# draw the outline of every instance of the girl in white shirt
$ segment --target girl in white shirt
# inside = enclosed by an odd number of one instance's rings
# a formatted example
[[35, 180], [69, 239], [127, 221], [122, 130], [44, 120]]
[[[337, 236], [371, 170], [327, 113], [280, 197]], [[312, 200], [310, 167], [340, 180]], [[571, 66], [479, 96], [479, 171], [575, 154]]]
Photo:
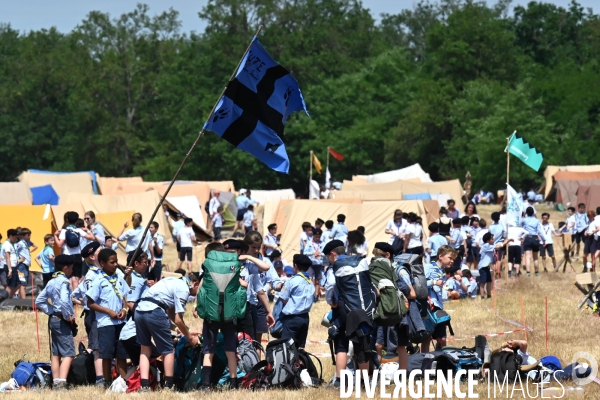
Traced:
[[[132, 216], [132, 224], [133, 228], [125, 231], [129, 226], [129, 221], [126, 221], [123, 228], [120, 233], [118, 237], [118, 241], [126, 241], [126, 246], [125, 250], [128, 256], [127, 259], [127, 263], [129, 266], [130, 261], [142, 238], [144, 230], [141, 225], [142, 221], [142, 215], [139, 213], [134, 213]], [[143, 252], [146, 252], [150, 238], [150, 235], [146, 235], [144, 243], [139, 250]]]
[[421, 255], [424, 253], [423, 242], [422, 243], [423, 231], [421, 225], [417, 223], [417, 215], [414, 213], [410, 213], [408, 220], [409, 223], [406, 230], [405, 237], [404, 252], [407, 253]]

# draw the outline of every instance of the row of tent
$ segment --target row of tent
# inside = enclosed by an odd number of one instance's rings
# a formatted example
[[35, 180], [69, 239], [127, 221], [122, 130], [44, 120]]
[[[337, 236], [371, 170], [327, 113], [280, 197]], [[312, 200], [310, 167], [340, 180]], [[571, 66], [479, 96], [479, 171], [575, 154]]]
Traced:
[[592, 210], [600, 206], [600, 165], [589, 165], [587, 166], [548, 166], [544, 174], [545, 180], [538, 193], [544, 194], [544, 199], [548, 201], [553, 201], [568, 206], [576, 207], [581, 203], [585, 204], [588, 210]]

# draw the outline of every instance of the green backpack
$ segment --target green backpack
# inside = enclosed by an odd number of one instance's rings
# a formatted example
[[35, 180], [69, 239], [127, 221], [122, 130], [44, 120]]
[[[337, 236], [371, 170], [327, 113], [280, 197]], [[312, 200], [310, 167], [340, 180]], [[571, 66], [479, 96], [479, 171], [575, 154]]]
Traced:
[[244, 317], [246, 310], [246, 289], [241, 286], [239, 282], [241, 267], [237, 253], [231, 253], [211, 250], [203, 264], [204, 275], [202, 285], [197, 297], [197, 312], [200, 318], [211, 322], [236, 323]]
[[408, 301], [404, 294], [399, 290], [396, 284], [396, 278], [394, 269], [388, 259], [381, 257], [373, 257], [369, 266], [369, 270], [373, 284], [378, 288], [380, 294], [374, 315], [374, 319], [377, 324], [381, 326], [394, 326], [401, 322], [404, 317], [408, 314]]

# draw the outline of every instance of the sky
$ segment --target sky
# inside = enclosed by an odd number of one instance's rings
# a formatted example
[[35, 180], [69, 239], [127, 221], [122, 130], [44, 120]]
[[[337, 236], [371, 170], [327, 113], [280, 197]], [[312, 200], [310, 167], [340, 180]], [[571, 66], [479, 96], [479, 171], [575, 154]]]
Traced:
[[[208, 0], [98, 0], [94, 1], [86, 0], [22, 0], [18, 1], [0, 0], [0, 23], [10, 23], [11, 27], [22, 32], [26, 32], [54, 26], [61, 32], [69, 32], [83, 20], [90, 11], [97, 10], [109, 13], [113, 18], [135, 9], [136, 3], [141, 2], [149, 5], [151, 14], [158, 14], [172, 7], [180, 13], [179, 17], [182, 22], [182, 32], [188, 32], [192, 31], [201, 32], [204, 27], [204, 22], [198, 18], [198, 13]], [[377, 19], [381, 13], [395, 14], [406, 8], [412, 8], [419, 0], [363, 0], [363, 5], [368, 8]], [[592, 7], [596, 13], [600, 8], [600, 0], [578, 0], [583, 7]], [[546, 0], [563, 7], [567, 7], [571, 0]], [[529, 0], [514, 0], [513, 5], [525, 5]]]

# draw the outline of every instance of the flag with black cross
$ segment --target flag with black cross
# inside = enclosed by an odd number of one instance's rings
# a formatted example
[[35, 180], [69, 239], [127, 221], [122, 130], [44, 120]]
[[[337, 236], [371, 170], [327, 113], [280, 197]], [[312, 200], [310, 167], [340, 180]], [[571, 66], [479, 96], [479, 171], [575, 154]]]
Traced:
[[234, 79], [230, 80], [217, 105], [203, 128], [212, 131], [236, 147], [253, 155], [274, 170], [285, 173], [289, 171], [289, 160], [283, 140], [284, 125], [291, 112], [304, 110], [308, 114], [304, 100], [296, 79], [283, 67], [274, 61], [255, 36], [250, 46], [238, 68]]

